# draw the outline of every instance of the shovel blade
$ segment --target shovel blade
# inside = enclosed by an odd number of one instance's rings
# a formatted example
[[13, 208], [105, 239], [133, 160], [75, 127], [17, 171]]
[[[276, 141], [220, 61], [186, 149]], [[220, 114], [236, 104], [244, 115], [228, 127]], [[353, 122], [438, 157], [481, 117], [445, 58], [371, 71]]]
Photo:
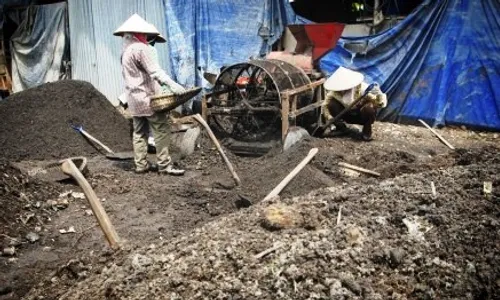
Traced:
[[120, 152], [118, 153], [110, 153], [106, 154], [106, 158], [112, 160], [133, 160], [134, 158], [134, 153], [132, 152]]
[[283, 144], [283, 150], [286, 151], [292, 147], [294, 145], [305, 138], [309, 138], [310, 136], [308, 132], [304, 128], [300, 127], [290, 127], [286, 136], [285, 140]]
[[[29, 175], [40, 180], [46, 181], [57, 182], [67, 180], [71, 178], [71, 176], [67, 174], [62, 170], [61, 165], [66, 160], [59, 160], [59, 161], [47, 163], [39, 167], [28, 170], [28, 175]], [[87, 160], [85, 157], [74, 157], [70, 158], [83, 175], [88, 173]]]

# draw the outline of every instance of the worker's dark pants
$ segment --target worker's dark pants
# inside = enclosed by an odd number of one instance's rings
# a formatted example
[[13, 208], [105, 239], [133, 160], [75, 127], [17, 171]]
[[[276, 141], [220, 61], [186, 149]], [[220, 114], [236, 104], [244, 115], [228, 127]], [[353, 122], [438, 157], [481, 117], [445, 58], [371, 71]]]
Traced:
[[[363, 125], [363, 131], [362, 129], [363, 136], [367, 137], [371, 137], [372, 133], [372, 125], [376, 119], [376, 109], [372, 103], [367, 103], [359, 108], [346, 112], [341, 119], [334, 124], [338, 128], [346, 128], [344, 123]], [[344, 110], [345, 107], [338, 101], [333, 100], [329, 102], [328, 107], [330, 114], [334, 117]]]

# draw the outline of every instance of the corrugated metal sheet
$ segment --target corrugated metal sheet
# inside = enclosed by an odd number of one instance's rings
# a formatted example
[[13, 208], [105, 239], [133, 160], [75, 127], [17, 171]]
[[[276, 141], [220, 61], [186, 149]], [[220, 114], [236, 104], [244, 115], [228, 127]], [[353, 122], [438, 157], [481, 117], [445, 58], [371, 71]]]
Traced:
[[[117, 97], [123, 92], [123, 82], [121, 72], [120, 59], [122, 48], [122, 39], [112, 35], [115, 29], [130, 17], [133, 13], [137, 13], [149, 22], [154, 24], [162, 34], [166, 35], [165, 9], [162, 0], [128, 0], [114, 1], [92, 0], [68, 0], [71, 48], [72, 74], [72, 79], [84, 80], [90, 82], [114, 104], [118, 103]], [[167, 44], [156, 44], [161, 65], [168, 73], [169, 67], [169, 60]]]

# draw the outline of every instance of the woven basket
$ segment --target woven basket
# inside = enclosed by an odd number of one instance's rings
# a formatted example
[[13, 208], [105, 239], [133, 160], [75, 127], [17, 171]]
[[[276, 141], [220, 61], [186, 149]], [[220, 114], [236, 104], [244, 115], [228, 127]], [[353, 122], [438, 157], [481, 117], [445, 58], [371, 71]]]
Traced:
[[183, 104], [197, 95], [201, 91], [202, 87], [197, 87], [188, 90], [181, 94], [164, 94], [156, 96], [151, 97], [150, 107], [156, 112], [166, 112], [171, 110]]

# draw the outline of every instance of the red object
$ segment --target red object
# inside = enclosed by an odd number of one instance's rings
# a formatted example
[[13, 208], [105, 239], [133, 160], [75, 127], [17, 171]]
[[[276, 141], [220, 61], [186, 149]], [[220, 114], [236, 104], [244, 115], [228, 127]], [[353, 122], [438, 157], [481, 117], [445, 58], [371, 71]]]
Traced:
[[147, 38], [146, 34], [140, 33], [133, 33], [134, 36], [141, 42], [145, 44], [148, 44], [147, 39]]
[[288, 27], [297, 41], [296, 53], [302, 53], [308, 48], [312, 47], [312, 59], [315, 61], [320, 58], [336, 46], [337, 42], [341, 36], [344, 29], [345, 25], [341, 23], [322, 23], [318, 24], [296, 25], [289, 25]]
[[[248, 77], [244, 76], [241, 76], [237, 78], [236, 85], [240, 86], [242, 87], [247, 85], [252, 82], [252, 79]], [[259, 83], [259, 84], [263, 82], [261, 77], [260, 79], [260, 77], [256, 79], [257, 83]]]

